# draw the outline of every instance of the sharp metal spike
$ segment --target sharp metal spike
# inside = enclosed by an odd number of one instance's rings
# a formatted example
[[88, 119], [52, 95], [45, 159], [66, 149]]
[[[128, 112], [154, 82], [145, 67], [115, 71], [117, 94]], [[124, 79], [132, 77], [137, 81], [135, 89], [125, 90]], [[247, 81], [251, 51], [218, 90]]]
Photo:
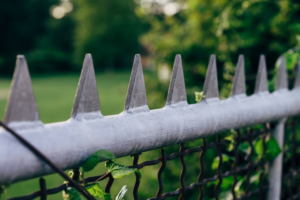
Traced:
[[239, 55], [239, 57], [235, 74], [233, 83], [231, 96], [235, 96], [239, 95], [244, 94], [246, 93], [245, 84], [245, 80], [244, 63], [244, 57], [243, 55]]
[[212, 98], [219, 98], [218, 83], [217, 72], [216, 61], [216, 57], [215, 55], [211, 55], [210, 57], [210, 61], [208, 67], [207, 74], [206, 72], [206, 77], [204, 85], [204, 90], [203, 88], [204, 94], [206, 96], [206, 100]]
[[144, 79], [142, 65], [141, 60], [141, 56], [137, 53], [135, 56], [129, 85], [125, 104], [125, 111], [128, 112], [132, 113], [139, 112], [149, 111], [148, 105], [147, 102], [146, 92]]
[[186, 92], [185, 85], [183, 70], [181, 56], [180, 54], [176, 55], [173, 68], [172, 75], [168, 92], [167, 101], [167, 103], [165, 104], [170, 105], [175, 104], [180, 102], [184, 102], [187, 104]]
[[296, 79], [294, 83], [294, 88], [296, 88], [300, 87], [300, 56], [297, 64], [297, 70], [296, 68], [297, 72]]
[[5, 117], [5, 123], [18, 122], [32, 122], [39, 121], [39, 116], [37, 107], [32, 87], [30, 75], [28, 69], [27, 63], [25, 58], [22, 54], [17, 56], [16, 66], [13, 77], [12, 86], [11, 85], [10, 95], [6, 112]]
[[96, 81], [93, 62], [91, 54], [86, 54], [84, 61], [78, 86], [74, 104], [72, 112], [72, 118], [81, 119], [93, 119], [101, 117], [103, 117], [101, 113], [99, 98]]
[[279, 66], [277, 81], [276, 90], [286, 89], [288, 88], [288, 84], [286, 70], [286, 61], [284, 56], [281, 56], [280, 59], [280, 68]]
[[267, 72], [266, 67], [266, 63], [265, 56], [263, 55], [260, 56], [259, 67], [257, 77], [255, 90], [255, 94], [261, 93], [263, 92], [267, 92], [269, 91], [268, 87]]

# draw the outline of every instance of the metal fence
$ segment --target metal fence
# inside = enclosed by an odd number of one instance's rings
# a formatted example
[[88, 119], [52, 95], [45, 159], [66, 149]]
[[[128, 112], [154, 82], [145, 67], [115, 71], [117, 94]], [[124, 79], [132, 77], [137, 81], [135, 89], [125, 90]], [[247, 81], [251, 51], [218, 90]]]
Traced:
[[[296, 115], [300, 115], [300, 70], [298, 70], [293, 89], [289, 90], [284, 56], [281, 60], [277, 81], [277, 88], [275, 92], [269, 94], [265, 58], [261, 56], [256, 84], [255, 93], [246, 97], [245, 90], [244, 58], [240, 55], [233, 84], [231, 98], [224, 100], [219, 100], [218, 85], [215, 56], [211, 55], [203, 91], [206, 96], [201, 103], [189, 105], [187, 103], [182, 65], [180, 55], [176, 55], [166, 104], [164, 108], [150, 111], [147, 104], [145, 86], [140, 56], [136, 55], [134, 62], [125, 104], [125, 110], [122, 114], [106, 117], [102, 116], [98, 96], [91, 55], [87, 54], [84, 63], [79, 83], [71, 119], [67, 121], [45, 125], [40, 122], [31, 84], [26, 62], [24, 56], [18, 56], [16, 69], [14, 75], [11, 92], [5, 119], [6, 123], [28, 141], [61, 169], [74, 169], [75, 180], [79, 181], [77, 168], [93, 153], [99, 149], [106, 149], [114, 153], [118, 157], [133, 155], [133, 163], [131, 167], [140, 169], [147, 166], [160, 164], [158, 175], [158, 188], [157, 193], [152, 199], [165, 199], [172, 196], [179, 196], [179, 199], [186, 199], [191, 190], [200, 190], [199, 199], [203, 199], [208, 183], [217, 182], [213, 192], [215, 200], [220, 198], [220, 187], [224, 178], [233, 176], [231, 194], [233, 199], [250, 199], [254, 197], [262, 199], [299, 199], [299, 187], [295, 183], [299, 180], [297, 154], [299, 142], [296, 132], [300, 130]], [[53, 173], [53, 169], [37, 157], [4, 129], [0, 133], [0, 184], [7, 184]], [[253, 141], [260, 137], [265, 145], [265, 139], [271, 135], [275, 137], [283, 151], [274, 161], [266, 162], [263, 158], [267, 149], [264, 144], [264, 155], [254, 162], [253, 157], [254, 150]], [[174, 191], [164, 191], [162, 175], [169, 160], [180, 158], [182, 166], [180, 181], [181, 187]], [[184, 156], [199, 153], [199, 164], [201, 168], [197, 182], [187, 185], [184, 180], [187, 169]], [[227, 131], [235, 128], [237, 134], [235, 138], [233, 154], [234, 162], [230, 169], [224, 167], [222, 153], [230, 142], [223, 137]], [[219, 160], [216, 174], [211, 177], [205, 177], [204, 158], [206, 151], [212, 148], [216, 149]], [[41, 177], [40, 182], [40, 190], [27, 196], [11, 199], [33, 199], [39, 196], [43, 199], [48, 195], [55, 194], [67, 188], [66, 184], [50, 189], [46, 189], [45, 182]], [[161, 148], [161, 157], [154, 160], [138, 163], [139, 155], [143, 152]], [[108, 194], [114, 181], [109, 172], [99, 176], [86, 178], [85, 183], [108, 179], [105, 190]], [[250, 151], [248, 158], [241, 162], [239, 158], [238, 147], [243, 142], [249, 143]], [[236, 193], [235, 188], [238, 182], [238, 175], [244, 176], [246, 181], [245, 191], [241, 194]], [[260, 173], [258, 186], [252, 188], [250, 179], [251, 175], [255, 170]], [[199, 147], [190, 149], [185, 147], [186, 142], [195, 140], [202, 138], [202, 143]], [[167, 155], [163, 147], [180, 144], [179, 152]], [[137, 174], [133, 193], [135, 199], [139, 199], [138, 192], [141, 177]], [[289, 118], [285, 133], [286, 118]], [[260, 128], [253, 128], [253, 125], [260, 125]], [[217, 137], [215, 142], [209, 139]], [[22, 165], [22, 171], [17, 167]], [[288, 174], [282, 175], [283, 170]], [[286, 141], [284, 146], [284, 136]]]

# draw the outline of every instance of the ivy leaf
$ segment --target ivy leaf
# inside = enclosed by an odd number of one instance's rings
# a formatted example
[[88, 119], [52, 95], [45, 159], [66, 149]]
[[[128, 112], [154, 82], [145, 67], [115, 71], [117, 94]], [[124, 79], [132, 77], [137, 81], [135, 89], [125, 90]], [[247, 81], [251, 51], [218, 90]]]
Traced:
[[108, 172], [110, 172], [112, 174], [113, 178], [119, 178], [132, 174], [133, 172], [137, 172], [141, 178], [141, 175], [139, 171], [137, 170], [139, 169], [133, 168], [129, 168], [120, 164], [118, 164], [112, 161], [108, 161], [107, 163], [106, 161], [106, 167], [108, 168]]
[[281, 152], [281, 150], [279, 146], [279, 145], [274, 137], [271, 137], [269, 141], [266, 142], [267, 151], [266, 154], [266, 159], [271, 160], [275, 159]]
[[88, 192], [94, 197], [98, 197], [102, 200], [110, 200], [112, 199], [110, 194], [104, 192], [104, 190], [100, 187], [98, 183], [95, 183], [91, 184], [87, 184], [85, 187]]
[[261, 139], [260, 139], [256, 141], [254, 148], [255, 148], [255, 152], [260, 156], [264, 155], [263, 154], [263, 144]]
[[115, 159], [115, 157], [111, 152], [107, 150], [102, 149], [100, 150], [99, 150], [90, 156], [86, 161], [82, 167], [84, 172], [86, 172], [90, 171], [98, 164], [100, 159], [104, 159], [109, 160]]
[[125, 187], [124, 185], [118, 194], [116, 198], [116, 200], [125, 200], [123, 198], [125, 194], [128, 190], [127, 186], [125, 184]]
[[[214, 158], [211, 168], [214, 170], [218, 168], [220, 158], [219, 160], [219, 156], [218, 156]], [[222, 159], [223, 163], [228, 162], [231, 160], [233, 160], [233, 158], [225, 154], [222, 154]]]
[[[273, 137], [272, 137], [267, 141], [265, 142], [266, 148], [266, 152], [264, 158], [267, 161], [274, 160], [281, 152], [281, 150], [275, 138]], [[255, 144], [255, 152], [260, 156], [264, 155], [263, 154], [263, 144], [262, 139], [259, 139]]]
[[84, 198], [82, 198], [80, 194], [75, 188], [69, 187], [65, 190], [64, 189], [62, 196], [63, 194], [63, 200], [84, 200]]

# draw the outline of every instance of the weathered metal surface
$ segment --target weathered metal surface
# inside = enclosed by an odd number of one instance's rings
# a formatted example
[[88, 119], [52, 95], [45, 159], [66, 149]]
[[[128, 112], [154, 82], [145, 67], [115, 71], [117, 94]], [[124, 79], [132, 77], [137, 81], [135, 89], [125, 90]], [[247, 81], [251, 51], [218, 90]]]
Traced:
[[11, 87], [10, 95], [6, 112], [5, 117], [5, 123], [18, 122], [32, 122], [39, 121], [39, 116], [37, 107], [31, 84], [31, 81], [25, 57], [22, 54], [17, 56], [16, 66]]
[[294, 84], [294, 88], [299, 87], [300, 87], [300, 57], [298, 61], [296, 68], [297, 67], [296, 71], [297, 70], [296, 80]]
[[[79, 120], [72, 118], [68, 121], [49, 124], [42, 126], [34, 126], [18, 129], [19, 133], [53, 161], [58, 166], [63, 169], [70, 169], [80, 166], [91, 154], [100, 149], [107, 149], [119, 157], [131, 155], [176, 144], [217, 134], [224, 131], [277, 120], [300, 113], [300, 87], [290, 91], [286, 89], [282, 89], [273, 93], [262, 93], [243, 98], [233, 98], [217, 101], [202, 101], [202, 103], [183, 106], [167, 106], [163, 108], [146, 112], [135, 112], [135, 108], [148, 108], [145, 92], [140, 56], [136, 56], [130, 81], [125, 107], [126, 112], [116, 115], [105, 117]], [[53, 173], [51, 169], [5, 131], [0, 129], [0, 185], [14, 182]], [[215, 56], [211, 56], [205, 88], [207, 100], [218, 99], [218, 91]]]
[[125, 104], [125, 111], [129, 113], [148, 112], [149, 110], [148, 106], [144, 79], [142, 65], [141, 60], [141, 56], [139, 54], [135, 55], [135, 56], [129, 85]]
[[263, 55], [260, 56], [259, 67], [256, 81], [255, 94], [256, 94], [260, 93], [269, 92], [268, 85], [267, 74], [266, 65], [265, 56]]
[[215, 55], [211, 55], [206, 75], [203, 91], [206, 97], [206, 99], [205, 97], [206, 102], [214, 101], [219, 99], [218, 81], [217, 74], [216, 57]]
[[166, 105], [173, 105], [182, 102], [182, 104], [186, 104], [187, 106], [187, 102], [185, 84], [183, 70], [182, 62], [181, 57], [180, 55], [176, 55], [173, 68], [172, 75], [168, 92], [167, 101]]
[[79, 119], [77, 120], [99, 118], [103, 117], [100, 110], [100, 105], [97, 87], [94, 69], [93, 62], [91, 54], [86, 54], [79, 82], [77, 91], [73, 108], [72, 113], [72, 118]]
[[246, 95], [245, 78], [244, 61], [244, 56], [242, 55], [240, 55], [238, 61], [234, 78], [233, 83], [232, 89], [231, 96], [236, 96], [241, 95], [245, 96]]
[[277, 90], [287, 89], [288, 87], [288, 82], [286, 70], [286, 61], [283, 55], [282, 57], [281, 55], [280, 60], [280, 65], [279, 67], [277, 80], [276, 87]]

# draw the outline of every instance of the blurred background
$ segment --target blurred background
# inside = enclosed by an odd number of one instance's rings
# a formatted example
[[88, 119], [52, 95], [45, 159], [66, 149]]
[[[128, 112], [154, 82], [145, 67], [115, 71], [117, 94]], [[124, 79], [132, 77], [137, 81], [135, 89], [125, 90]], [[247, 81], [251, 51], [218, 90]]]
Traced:
[[[268, 73], [270, 84], [270, 91], [274, 90], [274, 83], [276, 68], [276, 62], [279, 56], [284, 54], [287, 60], [287, 66], [290, 76], [294, 75], [293, 68], [299, 56], [300, 38], [300, 2], [296, 0], [220, 0], [216, 1], [206, 0], [91, 0], [87, 1], [79, 0], [44, 0], [12, 0], [0, 2], [0, 113], [3, 117], [17, 54], [24, 54], [28, 62], [41, 119], [45, 123], [67, 120], [70, 116], [82, 64], [86, 53], [91, 53], [93, 57], [102, 111], [104, 115], [118, 114], [123, 111], [129, 78], [134, 56], [137, 53], [141, 54], [146, 84], [149, 107], [152, 109], [164, 107], [175, 54], [181, 54], [182, 58], [189, 103], [195, 103], [194, 93], [202, 90], [210, 54], [216, 54], [220, 94], [221, 99], [228, 98], [230, 92], [236, 64], [239, 54], [244, 54], [247, 89], [248, 96], [253, 93], [260, 54], [266, 54]], [[156, 172], [159, 166], [153, 166], [145, 173], [141, 170], [143, 177], [140, 188], [140, 199], [145, 199], [155, 195], [157, 188]], [[38, 180], [32, 180], [11, 185], [7, 190], [6, 197], [28, 194], [38, 189]], [[179, 185], [180, 164], [179, 160], [169, 165], [169, 171], [164, 174], [166, 184], [164, 192], [177, 189]], [[132, 199], [133, 175], [116, 181], [111, 193], [117, 193], [125, 183], [130, 188], [126, 199]], [[199, 166], [194, 166], [198, 155], [188, 157], [194, 163], [188, 173], [187, 183], [195, 182], [199, 173]], [[64, 182], [57, 175], [46, 176], [48, 188]], [[143, 154], [141, 161], [155, 158], [160, 156], [159, 150]], [[102, 162], [90, 175], [98, 175], [106, 170]], [[132, 164], [132, 157], [118, 159], [123, 164], [128, 165]], [[187, 198], [196, 199], [199, 191], [195, 191]], [[47, 199], [59, 199], [62, 195], [53, 195]], [[170, 148], [170, 152], [178, 151], [180, 146]], [[202, 141], [195, 141], [191, 145], [199, 146]], [[208, 157], [214, 157], [215, 152], [207, 153]], [[208, 194], [207, 199], [211, 198]]]

